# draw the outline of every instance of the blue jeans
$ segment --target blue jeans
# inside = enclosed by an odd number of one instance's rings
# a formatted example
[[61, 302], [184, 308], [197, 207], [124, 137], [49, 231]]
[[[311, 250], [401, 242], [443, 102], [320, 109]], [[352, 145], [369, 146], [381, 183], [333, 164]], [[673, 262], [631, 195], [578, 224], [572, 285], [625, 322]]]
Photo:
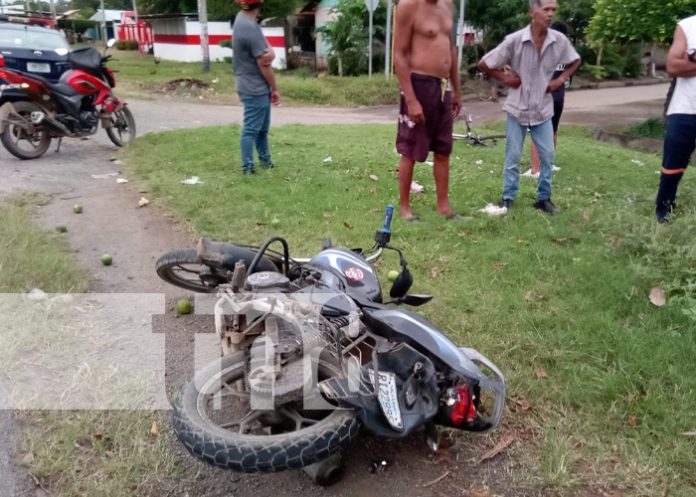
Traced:
[[540, 159], [540, 173], [538, 183], [537, 200], [542, 201], [551, 199], [552, 177], [552, 166], [554, 159], [553, 127], [550, 119], [538, 125], [531, 126], [522, 124], [512, 115], [508, 114], [506, 134], [506, 150], [503, 174], [503, 193], [502, 198], [506, 200], [513, 200], [517, 195], [519, 188], [519, 165], [523, 149], [525, 137], [529, 129], [531, 136], [538, 150]]
[[244, 94], [239, 96], [244, 106], [243, 128], [241, 135], [241, 148], [242, 170], [246, 172], [250, 172], [254, 170], [254, 148], [255, 146], [259, 157], [259, 162], [264, 166], [271, 166], [272, 164], [268, 140], [268, 133], [270, 125], [271, 109], [270, 94], [256, 95], [248, 95]]

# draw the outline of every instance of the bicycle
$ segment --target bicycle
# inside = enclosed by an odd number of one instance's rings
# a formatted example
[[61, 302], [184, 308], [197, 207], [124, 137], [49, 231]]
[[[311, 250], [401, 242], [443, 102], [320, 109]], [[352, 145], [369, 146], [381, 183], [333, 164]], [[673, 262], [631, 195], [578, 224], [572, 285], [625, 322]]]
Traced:
[[464, 140], [468, 141], [469, 145], [476, 146], [488, 146], [491, 142], [494, 146], [498, 141], [506, 138], [506, 134], [483, 135], [475, 134], [472, 130], [470, 125], [473, 121], [472, 116], [469, 114], [465, 120], [467, 130], [467, 134], [461, 134], [453, 133], [452, 136], [453, 140]]

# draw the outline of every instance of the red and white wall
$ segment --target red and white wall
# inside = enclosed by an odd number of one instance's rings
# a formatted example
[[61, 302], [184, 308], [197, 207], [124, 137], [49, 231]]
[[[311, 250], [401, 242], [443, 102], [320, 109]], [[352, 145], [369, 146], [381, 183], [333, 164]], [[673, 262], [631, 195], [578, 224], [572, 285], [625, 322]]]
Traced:
[[[202, 61], [202, 50], [200, 44], [200, 23], [183, 18], [158, 18], [150, 20], [154, 33], [154, 55], [164, 60], [170, 60], [186, 62], [197, 62]], [[233, 38], [233, 33], [229, 22], [208, 22], [209, 50], [211, 60], [222, 60], [233, 55], [231, 48], [224, 48], [219, 45], [221, 41]], [[278, 69], [284, 69], [286, 65], [285, 35], [283, 27], [263, 27], [262, 31], [276, 55], [273, 66]]]

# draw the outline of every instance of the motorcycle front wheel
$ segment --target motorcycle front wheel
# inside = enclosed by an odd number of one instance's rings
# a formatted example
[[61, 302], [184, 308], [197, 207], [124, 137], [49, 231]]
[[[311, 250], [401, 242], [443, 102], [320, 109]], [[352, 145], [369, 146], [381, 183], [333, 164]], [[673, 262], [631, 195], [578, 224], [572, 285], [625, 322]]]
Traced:
[[51, 140], [50, 132], [43, 126], [34, 126], [31, 122], [31, 112], [43, 111], [40, 107], [34, 103], [23, 101], [13, 102], [13, 105], [17, 115], [8, 118], [6, 127], [0, 138], [4, 146], [11, 154], [20, 159], [25, 160], [29, 160], [39, 158], [48, 150]]
[[219, 285], [227, 282], [227, 279], [215, 269], [200, 262], [196, 250], [190, 249], [167, 252], [156, 261], [156, 271], [159, 277], [171, 284], [191, 291], [203, 293], [214, 293]]
[[[359, 433], [359, 419], [353, 410], [310, 411], [288, 403], [273, 411], [255, 411], [249, 408], [249, 393], [240, 388], [245, 373], [246, 363], [244, 351], [222, 357], [196, 375], [195, 379], [186, 386], [174, 409], [173, 425], [178, 438], [192, 454], [210, 464], [241, 472], [272, 472], [300, 468], [319, 461], [348, 446]], [[319, 365], [319, 377], [333, 374], [330, 367]]]
[[112, 113], [111, 118], [111, 127], [105, 128], [107, 134], [110, 139], [116, 146], [121, 147], [133, 141], [136, 135], [136, 126], [134, 118], [128, 107], [124, 105], [122, 108]]

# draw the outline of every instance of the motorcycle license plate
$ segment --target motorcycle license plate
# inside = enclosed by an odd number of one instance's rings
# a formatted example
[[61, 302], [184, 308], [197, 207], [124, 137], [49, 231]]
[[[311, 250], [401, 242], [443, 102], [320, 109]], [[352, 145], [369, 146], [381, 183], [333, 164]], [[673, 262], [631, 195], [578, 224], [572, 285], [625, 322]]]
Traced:
[[44, 73], [50, 73], [51, 71], [50, 64], [46, 63], [40, 63], [28, 62], [27, 65], [27, 70], [31, 72]]
[[[397, 430], [403, 430], [403, 425], [397, 393], [395, 374], [390, 372], [379, 372], [378, 399], [381, 409], [390, 425]], [[374, 384], [374, 371], [370, 368], [369, 373], [371, 382]]]

